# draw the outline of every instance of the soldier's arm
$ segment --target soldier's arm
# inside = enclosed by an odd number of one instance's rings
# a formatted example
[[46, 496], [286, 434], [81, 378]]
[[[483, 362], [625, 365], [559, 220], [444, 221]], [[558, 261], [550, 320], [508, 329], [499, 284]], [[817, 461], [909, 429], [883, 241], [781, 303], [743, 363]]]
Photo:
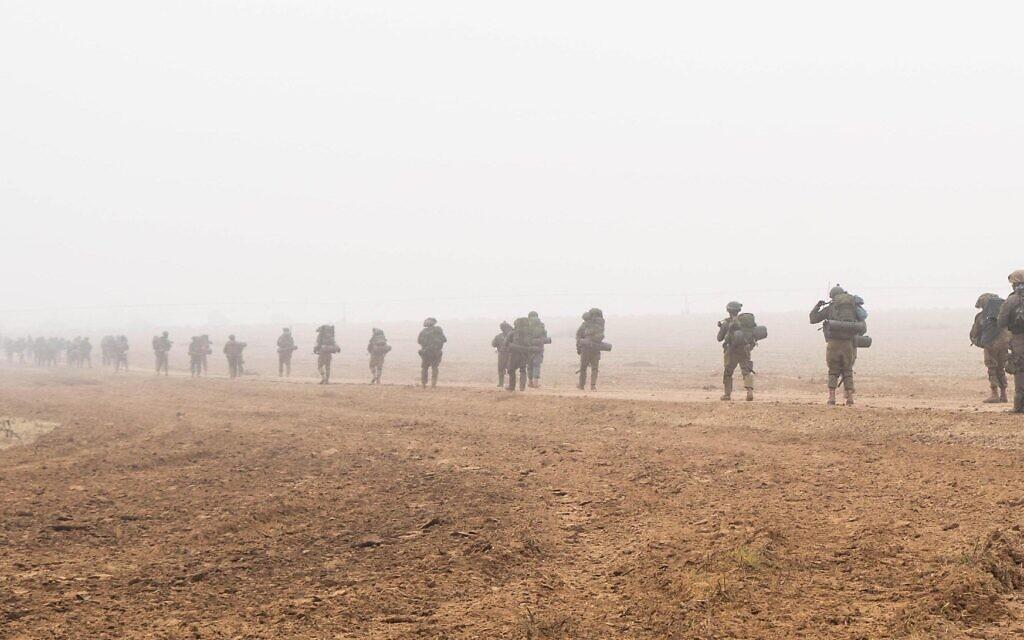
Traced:
[[1011, 294], [1001, 306], [997, 318], [997, 325], [1000, 329], [1004, 329], [1008, 328], [1011, 309], [1021, 302], [1018, 294]]
[[717, 341], [722, 342], [728, 334], [728, 325], [727, 321], [723, 321], [719, 323], [719, 330], [717, 336]]
[[828, 306], [819, 301], [811, 311], [809, 315], [810, 324], [817, 324], [822, 322], [828, 318]]
[[979, 312], [976, 316], [970, 332], [970, 341], [972, 345], [977, 345], [977, 341], [980, 337], [981, 325], [981, 321], [983, 313]]

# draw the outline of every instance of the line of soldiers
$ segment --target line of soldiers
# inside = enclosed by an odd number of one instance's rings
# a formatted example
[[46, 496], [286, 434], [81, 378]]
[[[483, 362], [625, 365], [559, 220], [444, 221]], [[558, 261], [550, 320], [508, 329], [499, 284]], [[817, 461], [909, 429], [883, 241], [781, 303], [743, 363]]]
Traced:
[[36, 366], [54, 366], [59, 364], [63, 361], [68, 367], [92, 367], [91, 355], [92, 345], [88, 337], [79, 336], [71, 340], [53, 337], [38, 337], [34, 339], [30, 336], [25, 338], [5, 338], [2, 343], [8, 363], [24, 364], [28, 361], [32, 361]]
[[[983, 349], [991, 393], [985, 403], [1007, 403], [1007, 372], [1014, 375], [1015, 390], [1013, 412], [1024, 413], [1024, 268], [1008, 275], [1011, 291], [1005, 300], [992, 292], [980, 295], [975, 306], [979, 310], [970, 331], [970, 343]], [[828, 405], [835, 405], [838, 388], [843, 387], [846, 405], [854, 405], [854, 367], [859, 349], [871, 347], [863, 299], [838, 286], [830, 288], [828, 301], [819, 300], [809, 313], [810, 324], [821, 324], [826, 346]], [[510, 324], [502, 322], [491, 344], [498, 356], [498, 387], [512, 391], [539, 388], [545, 347], [553, 342], [536, 310]], [[717, 340], [723, 347], [723, 402], [732, 400], [734, 370], [740, 368], [747, 401], [753, 401], [755, 373], [751, 353], [768, 332], [737, 300], [726, 304], [727, 317], [718, 322]], [[69, 366], [91, 366], [91, 345], [88, 338], [78, 337], [70, 341], [58, 338], [30, 338], [4, 339], [3, 344], [8, 362], [25, 363], [27, 358], [42, 366], [58, 364], [62, 353]], [[605, 321], [602, 310], [593, 307], [582, 315], [583, 321], [576, 333], [576, 347], [580, 360], [577, 389], [585, 389], [589, 378], [590, 390], [596, 389], [601, 353], [612, 349], [605, 339]], [[436, 387], [447, 337], [435, 318], [427, 318], [418, 336], [422, 386]], [[333, 355], [340, 352], [333, 325], [321, 325], [317, 330], [315, 353], [322, 384], [329, 384]], [[391, 348], [382, 330], [374, 328], [366, 349], [370, 357], [371, 384], [381, 383], [384, 359]], [[128, 338], [108, 335], [100, 341], [104, 366], [127, 370]], [[206, 374], [212, 347], [209, 335], [193, 336], [189, 348], [191, 375], [195, 377]], [[278, 339], [279, 376], [291, 376], [291, 356], [298, 348], [289, 328], [284, 328]], [[244, 373], [243, 352], [247, 345], [231, 335], [223, 349], [232, 379]], [[152, 339], [157, 374], [168, 375], [168, 354], [173, 345], [166, 331]]]

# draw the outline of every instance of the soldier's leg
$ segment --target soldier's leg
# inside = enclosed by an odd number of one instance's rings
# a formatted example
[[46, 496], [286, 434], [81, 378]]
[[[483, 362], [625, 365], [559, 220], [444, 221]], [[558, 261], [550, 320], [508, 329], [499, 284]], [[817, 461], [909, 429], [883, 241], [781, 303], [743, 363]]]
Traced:
[[523, 391], [525, 390], [529, 375], [529, 364], [526, 364], [519, 369], [519, 390]]
[[508, 363], [509, 357], [507, 353], [498, 353], [498, 387], [500, 388], [504, 387], [506, 371], [508, 368]]
[[279, 354], [279, 377], [283, 377], [284, 369], [284, 360], [283, 355]]
[[596, 390], [599, 370], [599, 363], [601, 355], [601, 351], [595, 351], [591, 357], [591, 369], [590, 390]]
[[517, 369], [513, 366], [509, 366], [507, 369], [508, 380], [508, 384], [505, 388], [509, 391], [515, 391], [516, 387], [517, 379]]
[[587, 370], [589, 366], [589, 352], [585, 350], [581, 352], [580, 357], [579, 378], [577, 388], [584, 391], [587, 379]]
[[439, 361], [435, 360], [432, 364], [431, 369], [431, 387], [435, 387], [437, 386], [439, 370]]
[[421, 385], [424, 389], [427, 386], [430, 366], [429, 359], [425, 356], [421, 356]]
[[854, 395], [855, 391], [854, 378], [854, 365], [856, 358], [856, 349], [851, 341], [843, 350], [843, 380], [846, 405], [851, 406], [854, 404]]
[[746, 401], [753, 401], [754, 381], [753, 364], [750, 355], [749, 349], [744, 351], [742, 361], [740, 362], [740, 366], [743, 377], [744, 384], [746, 392]]
[[733, 388], [733, 375], [737, 364], [730, 351], [726, 350], [723, 354], [724, 367], [723, 376], [723, 394], [719, 400], [730, 402]]
[[828, 404], [834, 405], [836, 401], [835, 396], [842, 370], [841, 358], [837, 351], [835, 342], [829, 341], [826, 348], [826, 362], [828, 369], [828, 380], [827, 384], [829, 393]]

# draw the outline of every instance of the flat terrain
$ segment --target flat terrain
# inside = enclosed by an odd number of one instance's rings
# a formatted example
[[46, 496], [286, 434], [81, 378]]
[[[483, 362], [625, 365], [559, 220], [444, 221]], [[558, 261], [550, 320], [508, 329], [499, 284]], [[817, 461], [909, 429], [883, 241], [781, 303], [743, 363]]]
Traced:
[[[916, 400], [884, 395], [868, 388], [863, 406], [825, 408], [821, 389], [779, 383], [758, 403], [719, 403], [700, 387], [646, 396], [639, 384], [596, 394], [550, 391], [513, 394], [471, 385], [425, 391], [410, 386], [318, 385], [297, 381], [154, 378], [151, 373], [0, 368], [0, 412], [9, 422], [0, 456], [0, 638], [1004, 638], [1024, 634], [1023, 585], [1024, 421], [991, 407], [976, 410], [984, 379], [953, 381]], [[883, 369], [864, 383], [913, 387], [920, 382]]]

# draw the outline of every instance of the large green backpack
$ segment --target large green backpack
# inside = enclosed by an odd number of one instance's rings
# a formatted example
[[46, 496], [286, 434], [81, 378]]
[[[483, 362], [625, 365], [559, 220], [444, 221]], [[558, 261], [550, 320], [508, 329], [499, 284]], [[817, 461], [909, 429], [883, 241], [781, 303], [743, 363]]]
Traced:
[[741, 313], [736, 317], [740, 328], [746, 330], [753, 330], [757, 325], [754, 314], [744, 312], [746, 313]]
[[846, 322], [858, 322], [856, 299], [853, 295], [847, 293], [843, 293], [834, 297], [831, 302], [832, 316], [830, 319]]

